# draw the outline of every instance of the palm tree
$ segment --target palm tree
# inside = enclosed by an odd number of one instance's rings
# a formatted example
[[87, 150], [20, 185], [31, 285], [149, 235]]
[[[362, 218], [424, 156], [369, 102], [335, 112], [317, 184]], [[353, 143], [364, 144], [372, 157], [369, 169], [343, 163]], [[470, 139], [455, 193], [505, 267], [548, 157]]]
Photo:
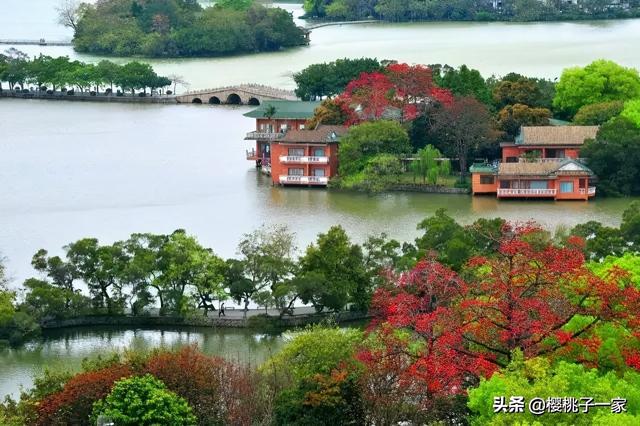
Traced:
[[263, 116], [269, 119], [270, 119], [277, 113], [277, 109], [274, 105], [270, 104], [266, 106], [264, 111]]

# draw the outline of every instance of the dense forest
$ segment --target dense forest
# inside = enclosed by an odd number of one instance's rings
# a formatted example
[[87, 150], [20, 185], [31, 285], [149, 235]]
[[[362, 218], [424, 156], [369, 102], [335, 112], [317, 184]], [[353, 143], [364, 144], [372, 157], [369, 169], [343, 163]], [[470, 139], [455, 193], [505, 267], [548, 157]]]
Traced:
[[462, 21], [492, 21], [496, 20], [519, 21], [571, 20], [620, 18], [640, 16], [640, 1], [634, 0], [616, 2], [609, 0], [582, 0], [575, 4], [559, 0], [544, 1], [540, 0], [504, 0], [497, 2], [489, 0], [305, 0], [304, 6], [307, 18], [335, 20], [379, 19], [394, 22], [428, 20], [439, 21], [443, 20]]
[[74, 30], [74, 46], [77, 51], [96, 54], [125, 56], [170, 57], [216, 56], [246, 52], [271, 51], [306, 44], [305, 32], [295, 25], [290, 14], [281, 8], [268, 8], [252, 1], [221, 1], [212, 7], [202, 8], [196, 0], [105, 0], [92, 5], [84, 3], [77, 7], [73, 5], [60, 9], [60, 22]]

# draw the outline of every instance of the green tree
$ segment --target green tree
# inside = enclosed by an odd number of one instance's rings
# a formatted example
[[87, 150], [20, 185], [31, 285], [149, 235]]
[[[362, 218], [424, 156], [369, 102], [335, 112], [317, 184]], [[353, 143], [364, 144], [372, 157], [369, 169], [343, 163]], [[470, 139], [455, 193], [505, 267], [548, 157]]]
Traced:
[[99, 309], [105, 309], [110, 314], [121, 313], [124, 307], [126, 297], [123, 291], [125, 280], [124, 273], [128, 259], [122, 245], [118, 243], [111, 245], [100, 245], [96, 238], [85, 238], [72, 243], [65, 247], [67, 258], [76, 270], [79, 276], [86, 284], [93, 298], [94, 306]]
[[91, 303], [90, 299], [80, 293], [58, 286], [46, 281], [30, 278], [23, 283], [23, 286], [26, 291], [24, 302], [21, 307], [32, 316], [37, 319], [56, 318], [62, 318], [75, 316], [90, 313]]
[[342, 176], [356, 173], [363, 170], [371, 158], [379, 154], [392, 154], [398, 156], [406, 155], [411, 152], [411, 147], [408, 135], [405, 129], [398, 123], [394, 121], [378, 120], [380, 121], [367, 122], [351, 127], [348, 133], [341, 139], [340, 150], [340, 175]]
[[418, 151], [416, 159], [412, 162], [411, 167], [414, 174], [414, 181], [416, 176], [421, 176], [423, 183], [428, 183], [432, 185], [436, 185], [440, 176], [445, 176], [450, 173], [450, 164], [449, 160], [442, 160], [442, 163], [438, 162], [442, 155], [439, 150], [431, 145], [427, 145], [426, 147]]
[[149, 426], [161, 424], [182, 425], [197, 425], [197, 420], [186, 400], [167, 389], [163, 382], [148, 374], [141, 377], [133, 377], [120, 380], [115, 383], [112, 390], [106, 398], [95, 403], [92, 415], [92, 422], [96, 422], [99, 416], [103, 416], [118, 425]]
[[317, 374], [329, 374], [342, 363], [351, 359], [363, 338], [363, 333], [358, 328], [343, 328], [314, 325], [295, 333], [290, 341], [277, 353], [270, 358], [260, 369], [266, 374], [287, 375], [295, 382], [300, 382]]
[[482, 380], [477, 388], [469, 390], [469, 407], [473, 413], [472, 424], [499, 425], [510, 424], [513, 414], [496, 412], [493, 408], [494, 398], [505, 397], [508, 403], [510, 396], [522, 396], [527, 403], [533, 398], [573, 397], [579, 400], [586, 395], [599, 402], [610, 402], [615, 398], [624, 397], [627, 401], [627, 412], [622, 414], [612, 414], [610, 407], [590, 410], [588, 414], [580, 413], [546, 413], [541, 416], [536, 416], [526, 409], [519, 415], [520, 421], [532, 424], [539, 422], [546, 424], [596, 425], [625, 424], [633, 424], [640, 421], [640, 411], [638, 407], [640, 403], [640, 374], [629, 371], [619, 378], [613, 371], [602, 375], [598, 370], [588, 369], [579, 364], [561, 362], [552, 367], [550, 362], [543, 358], [535, 358], [523, 362], [521, 354], [503, 371], [495, 374], [488, 380]]
[[602, 125], [595, 140], [587, 141], [581, 151], [581, 155], [588, 159], [588, 165], [599, 178], [598, 190], [609, 195], [629, 195], [640, 194], [640, 129], [631, 121], [622, 117], [618, 117]]
[[620, 101], [611, 101], [607, 102], [604, 102], [582, 106], [577, 112], [573, 119], [573, 123], [580, 125], [600, 125], [620, 115], [624, 107], [624, 102]]
[[623, 213], [620, 228], [623, 237], [628, 242], [633, 244], [633, 250], [640, 252], [640, 201], [633, 201]]
[[295, 92], [298, 97], [305, 100], [314, 100], [333, 96], [343, 92], [349, 82], [359, 77], [361, 73], [379, 71], [383, 69], [377, 59], [367, 58], [354, 59], [344, 58], [332, 62], [315, 64], [311, 65], [299, 72], [294, 74], [294, 80], [297, 86]]
[[101, 81], [108, 85], [112, 91], [114, 85], [118, 79], [119, 74], [120, 70], [120, 65], [110, 61], [106, 60], [101, 60], [96, 66], [96, 72], [99, 77]]
[[582, 106], [597, 103], [611, 101], [625, 101], [640, 97], [640, 76], [636, 69], [622, 67], [614, 62], [605, 60], [597, 60], [584, 67], [577, 67], [565, 69], [562, 74], [556, 88], [556, 93], [553, 103], [554, 107], [570, 116], [574, 115]]
[[620, 115], [625, 118], [633, 122], [636, 126], [640, 128], [640, 98], [636, 99], [630, 100], [624, 103], [624, 108]]
[[497, 119], [498, 128], [506, 133], [510, 139], [516, 136], [522, 126], [545, 126], [549, 125], [549, 121], [552, 117], [551, 111], [545, 108], [533, 108], [523, 104], [516, 104], [514, 105], [508, 105], [499, 111]]
[[456, 69], [447, 65], [444, 66], [436, 65], [429, 66], [434, 70], [434, 80], [439, 87], [448, 88], [455, 96], [470, 96], [474, 97], [478, 100], [487, 105], [491, 105], [493, 101], [491, 92], [487, 83], [478, 70], [468, 68], [465, 64]]
[[510, 73], [505, 76], [498, 82], [494, 85], [492, 93], [494, 101], [499, 110], [509, 105], [522, 104], [532, 107], [547, 108], [551, 108], [553, 99], [555, 95], [555, 86], [553, 82], [546, 80], [526, 77], [516, 73]]
[[616, 256], [622, 254], [626, 248], [626, 243], [619, 229], [602, 225], [599, 221], [589, 221], [588, 222], [577, 225], [571, 230], [571, 234], [583, 238], [586, 242], [584, 251], [588, 259], [600, 260], [610, 255]]
[[299, 260], [300, 264], [300, 270], [298, 276], [307, 280], [305, 290], [300, 292], [300, 298], [305, 303], [312, 303], [318, 312], [327, 309], [333, 311], [340, 311], [349, 303], [354, 303], [358, 309], [367, 309], [372, 290], [372, 281], [367, 272], [362, 249], [359, 245], [352, 243], [343, 228], [339, 226], [333, 226], [325, 233], [319, 234], [316, 243], [308, 246], [303, 257]]

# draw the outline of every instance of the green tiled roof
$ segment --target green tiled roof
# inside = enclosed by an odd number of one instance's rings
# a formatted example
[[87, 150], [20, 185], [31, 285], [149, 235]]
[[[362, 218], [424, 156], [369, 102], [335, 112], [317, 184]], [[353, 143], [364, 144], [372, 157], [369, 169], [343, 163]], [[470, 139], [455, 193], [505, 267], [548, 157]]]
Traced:
[[488, 164], [482, 163], [480, 164], [473, 164], [468, 170], [472, 173], [495, 173], [497, 172], [496, 168]]
[[272, 118], [277, 119], [308, 119], [313, 117], [315, 108], [316, 108], [320, 105], [320, 101], [296, 101], [274, 100], [268, 100], [270, 101], [265, 101], [256, 109], [244, 114], [244, 116], [252, 118], [265, 118], [264, 114], [267, 107], [270, 105], [274, 106], [276, 111]]

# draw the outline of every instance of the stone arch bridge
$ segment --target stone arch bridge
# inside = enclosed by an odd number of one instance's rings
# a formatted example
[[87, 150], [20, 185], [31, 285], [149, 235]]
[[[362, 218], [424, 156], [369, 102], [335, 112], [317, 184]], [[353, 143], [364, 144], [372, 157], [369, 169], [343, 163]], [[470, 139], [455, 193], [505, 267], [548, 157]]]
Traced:
[[216, 105], [220, 104], [243, 105], [260, 105], [262, 102], [270, 100], [298, 100], [294, 92], [257, 84], [243, 84], [241, 85], [192, 91], [176, 96], [177, 103], [208, 104]]

